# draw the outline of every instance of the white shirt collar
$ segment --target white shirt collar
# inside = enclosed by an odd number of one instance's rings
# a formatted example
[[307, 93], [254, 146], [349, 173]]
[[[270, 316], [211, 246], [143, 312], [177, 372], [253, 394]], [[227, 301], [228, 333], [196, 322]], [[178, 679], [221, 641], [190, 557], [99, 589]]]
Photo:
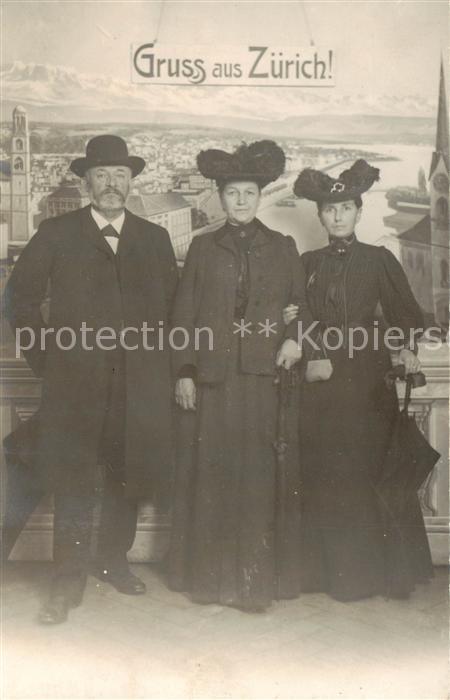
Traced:
[[125, 218], [125, 211], [123, 211], [117, 218], [112, 221], [108, 221], [98, 210], [91, 206], [91, 214], [93, 218], [100, 230], [103, 230], [107, 225], [112, 225], [118, 234], [120, 235], [124, 222]]

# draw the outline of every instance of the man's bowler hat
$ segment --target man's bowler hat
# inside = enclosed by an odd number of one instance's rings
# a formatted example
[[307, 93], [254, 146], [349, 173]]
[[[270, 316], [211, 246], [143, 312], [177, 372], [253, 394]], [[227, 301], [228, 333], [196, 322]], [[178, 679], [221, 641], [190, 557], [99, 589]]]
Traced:
[[145, 167], [145, 161], [141, 158], [137, 156], [129, 156], [126, 142], [120, 137], [110, 134], [106, 134], [93, 137], [87, 144], [86, 149], [86, 157], [74, 159], [70, 165], [70, 170], [80, 177], [83, 177], [88, 169], [93, 167], [118, 165], [130, 167], [133, 177], [137, 176]]

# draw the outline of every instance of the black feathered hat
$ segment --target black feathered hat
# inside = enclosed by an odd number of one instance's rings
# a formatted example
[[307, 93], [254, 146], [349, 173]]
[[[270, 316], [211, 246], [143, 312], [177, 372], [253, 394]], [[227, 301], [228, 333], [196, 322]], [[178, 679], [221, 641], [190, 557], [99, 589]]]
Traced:
[[379, 169], [371, 166], [363, 159], [359, 159], [348, 169], [343, 171], [337, 179], [333, 178], [321, 171], [308, 168], [302, 170], [295, 181], [293, 191], [296, 196], [321, 203], [328, 202], [332, 203], [355, 199], [368, 190], [379, 177]]
[[231, 154], [219, 149], [210, 149], [200, 152], [197, 157], [197, 165], [200, 172], [204, 177], [215, 180], [219, 187], [223, 186], [229, 180], [248, 180], [256, 182], [259, 186], [263, 187], [275, 180], [284, 172], [286, 158], [284, 152], [273, 140], [261, 140], [248, 145], [244, 143], [239, 146], [235, 152]]
[[88, 169], [94, 167], [114, 165], [120, 165], [129, 167], [132, 172], [132, 178], [137, 175], [145, 168], [145, 161], [141, 158], [137, 156], [129, 156], [126, 142], [120, 137], [110, 134], [96, 136], [89, 140], [86, 147], [86, 157], [78, 158], [72, 161], [70, 165], [70, 170], [80, 177], [83, 177]]

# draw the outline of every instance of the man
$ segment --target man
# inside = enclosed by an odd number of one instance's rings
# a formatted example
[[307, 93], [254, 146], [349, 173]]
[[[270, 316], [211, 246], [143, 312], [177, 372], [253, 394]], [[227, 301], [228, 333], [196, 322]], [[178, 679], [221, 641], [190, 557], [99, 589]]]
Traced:
[[[43, 378], [41, 405], [38, 414], [33, 457], [42, 488], [55, 493], [54, 546], [55, 571], [48, 600], [39, 615], [43, 624], [64, 622], [70, 608], [80, 604], [87, 579], [95, 488], [101, 473], [103, 486], [102, 512], [98, 538], [97, 575], [125, 594], [144, 594], [146, 585], [130, 572], [126, 555], [133, 543], [136, 531], [138, 498], [153, 497], [160, 489], [171, 465], [170, 376], [168, 342], [161, 342], [177, 282], [177, 268], [169, 236], [165, 230], [130, 213], [125, 206], [132, 178], [142, 171], [146, 162], [135, 156], [129, 156], [126, 143], [115, 135], [99, 135], [88, 142], [85, 157], [74, 159], [70, 170], [84, 178], [91, 201], [90, 206], [43, 222], [22, 253], [12, 273], [5, 294], [5, 312], [23, 345], [25, 357], [36, 375]], [[45, 323], [40, 307], [50, 289], [49, 324]], [[139, 342], [141, 329], [145, 329], [145, 343]], [[35, 343], [25, 342], [26, 333]], [[152, 337], [157, 332], [159, 343]]]

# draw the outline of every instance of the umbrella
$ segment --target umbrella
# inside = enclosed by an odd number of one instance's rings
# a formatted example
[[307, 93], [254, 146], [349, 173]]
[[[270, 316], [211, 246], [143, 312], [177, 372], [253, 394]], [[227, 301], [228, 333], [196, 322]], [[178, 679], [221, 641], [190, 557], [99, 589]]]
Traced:
[[288, 497], [289, 487], [288, 483], [289, 479], [289, 426], [288, 413], [290, 408], [292, 393], [298, 382], [297, 367], [287, 370], [280, 366], [276, 383], [278, 387], [278, 401], [277, 434], [274, 444], [277, 460], [275, 501], [275, 571], [278, 593], [277, 598], [282, 599], [283, 553], [287, 534], [286, 511], [286, 504]]
[[403, 408], [398, 415], [393, 430], [383, 466], [377, 486], [378, 492], [389, 508], [392, 517], [401, 518], [411, 498], [415, 497], [417, 492], [428, 477], [440, 456], [438, 452], [430, 445], [420, 430], [413, 415], [409, 415], [408, 410], [411, 398], [411, 389], [415, 386], [424, 385], [425, 379], [411, 374], [406, 376], [406, 387]]
[[41, 483], [35, 467], [37, 442], [39, 426], [38, 412], [29, 419], [20, 423], [18, 427], [3, 440], [7, 477], [6, 493], [2, 527], [1, 556], [2, 562], [7, 560], [22, 530], [25, 526], [29, 517], [46, 493]]
[[426, 579], [431, 568], [431, 559], [417, 492], [430, 474], [439, 458], [439, 454], [427, 441], [416, 424], [414, 416], [408, 414], [412, 387], [423, 385], [425, 380], [409, 374], [406, 378], [406, 388], [404, 404], [396, 419], [378, 482], [375, 487], [378, 497], [384, 534], [386, 565], [386, 592], [388, 597], [406, 597], [414, 587], [414, 581], [419, 579], [419, 574]]
[[[28, 419], [21, 422], [15, 430], [5, 437], [3, 441], [7, 479], [2, 521], [1, 544], [0, 550], [2, 563], [7, 561], [18, 538], [26, 525], [29, 518], [40, 502], [49, 492], [49, 486], [43, 478], [38, 467], [37, 453], [40, 428], [40, 415], [39, 410]], [[101, 464], [96, 466], [94, 477], [94, 495], [101, 496], [103, 489], [105, 465]]]

